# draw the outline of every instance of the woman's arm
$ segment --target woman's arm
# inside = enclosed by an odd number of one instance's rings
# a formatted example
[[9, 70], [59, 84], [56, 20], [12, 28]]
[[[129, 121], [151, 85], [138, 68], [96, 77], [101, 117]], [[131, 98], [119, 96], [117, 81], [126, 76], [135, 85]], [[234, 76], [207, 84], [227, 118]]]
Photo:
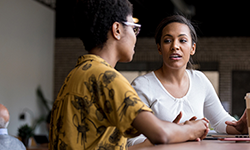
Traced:
[[[153, 144], [146, 138], [145, 137], [142, 133], [141, 135], [135, 138], [129, 139], [128, 138], [128, 142], [129, 144], [130, 143], [129, 147], [129, 150], [133, 150], [139, 148], [153, 146]], [[179, 124], [179, 122], [182, 117], [182, 113], [181, 111], [175, 119], [174, 119], [173, 123]], [[188, 121], [193, 121], [197, 119], [198, 118], [194, 116]], [[131, 143], [130, 142], [136, 142], [137, 140], [142, 141], [143, 139], [143, 142], [141, 142], [138, 144], [139, 143], [133, 144]], [[208, 122], [209, 122], [208, 120], [204, 118], [205, 121]], [[184, 125], [184, 123], [180, 124], [183, 125]]]
[[235, 120], [232, 116], [229, 115], [223, 107], [221, 102], [213, 86], [206, 76], [202, 73], [201, 72], [197, 72], [197, 76], [199, 76], [195, 79], [196, 83], [196, 91], [199, 90], [203, 93], [200, 97], [204, 97], [204, 114], [206, 118], [208, 118], [212, 126], [216, 132], [223, 133], [227, 133], [227, 126], [225, 123], [226, 121], [230, 121]]
[[152, 144], [160, 144], [173, 143], [184, 142], [190, 140], [194, 140], [201, 139], [205, 138], [205, 137], [208, 132], [208, 127], [207, 123], [209, 123], [204, 119], [205, 120], [190, 121], [186, 121], [183, 125], [179, 125], [174, 123], [163, 121], [157, 118], [156, 116], [151, 113], [146, 111], [141, 111], [134, 120], [132, 124], [133, 127], [135, 128], [147, 137]]

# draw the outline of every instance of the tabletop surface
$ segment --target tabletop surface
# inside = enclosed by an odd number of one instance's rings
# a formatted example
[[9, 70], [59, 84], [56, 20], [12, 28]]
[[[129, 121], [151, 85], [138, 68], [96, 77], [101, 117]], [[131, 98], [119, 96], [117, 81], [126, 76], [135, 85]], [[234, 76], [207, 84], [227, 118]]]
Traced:
[[160, 145], [151, 147], [143, 148], [141, 150], [179, 150], [217, 150], [250, 150], [250, 143], [248, 142], [241, 142], [229, 141], [211, 140], [204, 140], [199, 142], [193, 141], [181, 143], [173, 144]]
[[[185, 142], [183, 143], [169, 144], [153, 146], [153, 147], [142, 148], [139, 150], [250, 150], [250, 142], [241, 142], [229, 141], [211, 140], [204, 140], [199, 142], [195, 141]], [[40, 147], [30, 147], [26, 149], [28, 150], [48, 150], [48, 148], [38, 146]]]

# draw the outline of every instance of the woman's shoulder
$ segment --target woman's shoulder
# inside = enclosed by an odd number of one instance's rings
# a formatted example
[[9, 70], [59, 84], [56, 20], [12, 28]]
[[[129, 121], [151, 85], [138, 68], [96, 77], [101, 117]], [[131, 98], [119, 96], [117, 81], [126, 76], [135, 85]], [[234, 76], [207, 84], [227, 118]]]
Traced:
[[207, 77], [204, 73], [198, 70], [188, 70], [189, 74], [192, 84], [195, 84], [201, 86], [205, 86], [209, 85], [210, 87], [211, 83]]
[[187, 69], [188, 74], [193, 78], [206, 78], [205, 74], [202, 72], [198, 70], [189, 70]]
[[153, 71], [149, 72], [143, 75], [141, 75], [135, 78], [132, 83], [137, 82], [144, 82], [152, 80], [154, 77], [155, 76]]

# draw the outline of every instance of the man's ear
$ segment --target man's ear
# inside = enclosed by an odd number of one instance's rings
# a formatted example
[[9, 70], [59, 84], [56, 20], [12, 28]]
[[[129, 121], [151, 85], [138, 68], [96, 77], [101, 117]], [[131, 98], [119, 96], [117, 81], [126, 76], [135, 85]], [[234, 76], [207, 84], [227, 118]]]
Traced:
[[121, 29], [122, 25], [118, 22], [114, 22], [112, 26], [112, 33], [114, 38], [118, 40], [120, 40], [121, 34], [120, 36], [121, 32]]
[[196, 51], [196, 43], [194, 43], [190, 52], [190, 55], [194, 55]]
[[160, 44], [157, 44], [157, 48], [160, 55], [162, 55]]

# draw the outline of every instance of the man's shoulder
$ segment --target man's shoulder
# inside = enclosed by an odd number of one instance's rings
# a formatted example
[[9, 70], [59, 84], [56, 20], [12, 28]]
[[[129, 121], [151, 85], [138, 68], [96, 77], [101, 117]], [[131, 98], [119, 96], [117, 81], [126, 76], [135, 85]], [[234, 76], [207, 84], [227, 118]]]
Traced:
[[[22, 143], [19, 139], [13, 136], [6, 134], [8, 135], [0, 135], [0, 139], [5, 139], [12, 141], [15, 141], [19, 143], [19, 142]], [[0, 140], [0, 141], [1, 141], [2, 140]]]
[[[11, 149], [14, 148], [13, 150], [17, 149], [20, 150], [25, 150], [25, 147], [21, 141], [15, 137], [14, 137], [10, 135], [0, 135], [0, 144], [1, 142], [0, 147], [1, 150], [4, 150], [8, 147], [8, 149], [11, 148]], [[4, 146], [4, 148], [2, 149], [1, 146]]]

